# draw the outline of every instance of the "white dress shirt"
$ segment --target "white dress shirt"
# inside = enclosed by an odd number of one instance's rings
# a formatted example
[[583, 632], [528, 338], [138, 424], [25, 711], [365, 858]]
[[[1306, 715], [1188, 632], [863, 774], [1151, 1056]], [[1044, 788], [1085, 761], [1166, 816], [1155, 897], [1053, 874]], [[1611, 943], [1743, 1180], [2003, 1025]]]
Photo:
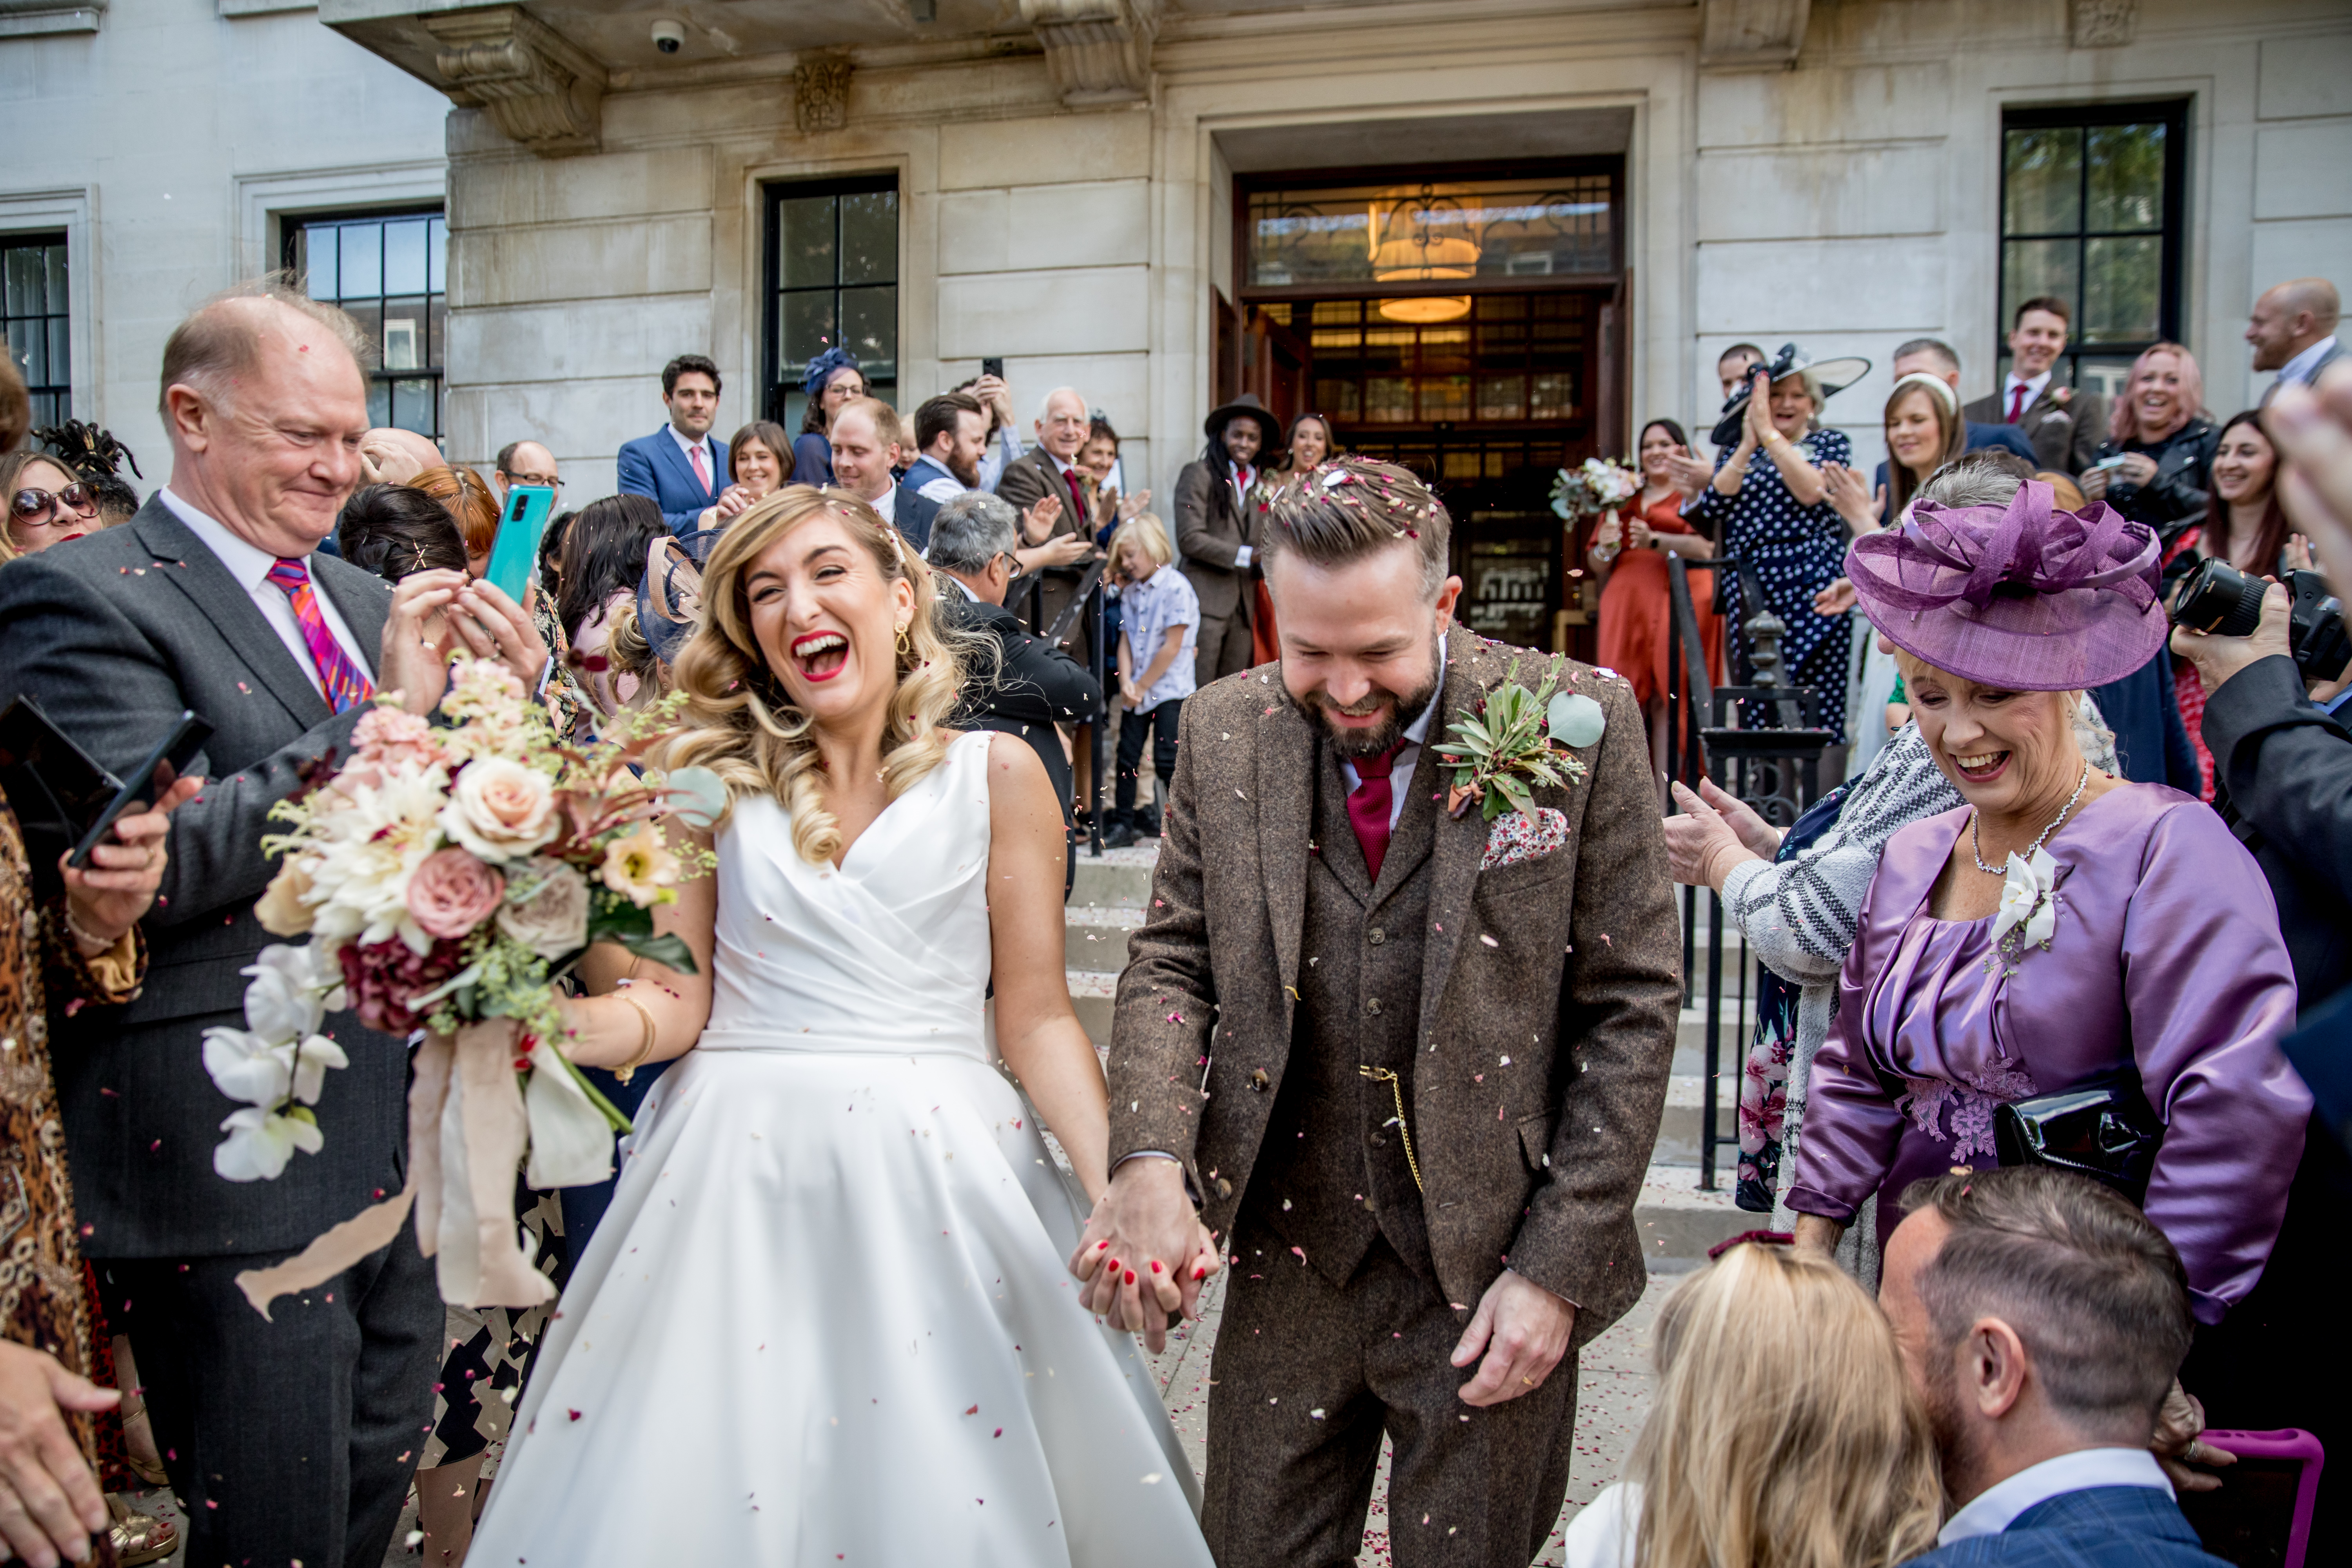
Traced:
[[[2006, 376], [2000, 404], [2000, 423], [2011, 423], [2010, 410], [2013, 405], [2019, 408], [2019, 417], [2036, 402], [2052, 378], [2052, 372], [2046, 371], [2034, 377], [2022, 380], [2012, 372]], [[2016, 391], [2021, 387], [2025, 390], [2022, 404], [2015, 404]]]
[[[1241, 514], [1246, 527], [1246, 508], [1248, 493], [1256, 478], [1256, 470], [1249, 465], [1235, 465], [1228, 461], [1228, 479], [1235, 494], [1237, 512]], [[1246, 544], [1236, 547], [1234, 569], [1240, 571], [1248, 569], [1254, 558], [1254, 548]]]
[[869, 503], [884, 521], [895, 527], [895, 506], [898, 487], [895, 484], [879, 498]]
[[[1422, 713], [1402, 731], [1401, 745], [1392, 761], [1390, 828], [1392, 835], [1403, 812], [1409, 784], [1414, 772], [1422, 748], [1443, 701], [1443, 675], [1445, 660], [1444, 638], [1440, 637], [1436, 655], [1441, 684]], [[1351, 795], [1362, 781], [1352, 762], [1343, 758], [1338, 762], [1341, 776]]]
[[[245, 588], [299, 667], [323, 690], [320, 673], [286, 591], [268, 579], [277, 559], [179, 497], [167, 485], [156, 493], [163, 503], [212, 552], [238, 584]], [[348, 657], [373, 677], [377, 666], [376, 650], [363, 647], [340, 614], [331, 595], [314, 586], [313, 598], [325, 625]]]
[[2078, 1450], [2035, 1464], [1985, 1490], [1955, 1513], [1938, 1533], [1938, 1545], [2006, 1531], [2018, 1516], [2036, 1505], [2066, 1493], [2105, 1487], [2137, 1486], [2160, 1489], [2172, 1498], [2174, 1489], [2148, 1449], [2116, 1447]]
[[702, 452], [709, 483], [709, 493], [713, 498], [724, 488], [725, 479], [719, 469], [713, 447], [708, 435], [697, 440], [689, 440], [679, 432], [673, 423], [665, 427], [686, 458], [689, 473], [694, 471], [693, 455], [698, 449]]
[[2309, 346], [2293, 358], [2277, 372], [2276, 383], [2280, 385], [2309, 383], [2314, 377], [2318, 361], [2336, 347], [2337, 340], [2334, 333]]

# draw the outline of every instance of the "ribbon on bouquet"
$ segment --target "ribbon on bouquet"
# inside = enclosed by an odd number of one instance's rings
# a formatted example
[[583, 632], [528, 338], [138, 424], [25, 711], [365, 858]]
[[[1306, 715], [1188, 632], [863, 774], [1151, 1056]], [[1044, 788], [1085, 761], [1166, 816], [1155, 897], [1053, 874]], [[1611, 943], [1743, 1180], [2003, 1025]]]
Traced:
[[535, 1306], [553, 1297], [555, 1289], [522, 1247], [513, 1205], [515, 1171], [529, 1148], [526, 1179], [534, 1189], [593, 1184], [612, 1174], [613, 1131], [567, 1064], [535, 1066], [525, 1084], [518, 1071], [519, 1027], [501, 1019], [466, 1026], [454, 1037], [430, 1033], [415, 1050], [409, 1103], [408, 1181], [401, 1193], [327, 1230], [294, 1257], [268, 1268], [240, 1272], [236, 1282], [266, 1320], [277, 1297], [315, 1289], [394, 1241], [413, 1211], [420, 1252], [436, 1259], [440, 1293], [446, 1303], [472, 1308]]

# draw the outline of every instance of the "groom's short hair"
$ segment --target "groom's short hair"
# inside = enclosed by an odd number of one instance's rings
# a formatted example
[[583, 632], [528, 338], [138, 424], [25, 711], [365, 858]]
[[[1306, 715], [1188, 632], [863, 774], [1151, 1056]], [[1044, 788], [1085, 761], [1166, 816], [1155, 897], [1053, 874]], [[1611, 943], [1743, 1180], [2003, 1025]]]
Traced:
[[1394, 464], [1344, 456], [1318, 466], [1272, 502], [1262, 550], [1268, 563], [1276, 555], [1294, 552], [1303, 559], [1325, 567], [1342, 565], [1402, 543], [1414, 547], [1421, 558], [1423, 596], [1434, 598], [1448, 572], [1451, 519], [1442, 501], [1412, 472]]

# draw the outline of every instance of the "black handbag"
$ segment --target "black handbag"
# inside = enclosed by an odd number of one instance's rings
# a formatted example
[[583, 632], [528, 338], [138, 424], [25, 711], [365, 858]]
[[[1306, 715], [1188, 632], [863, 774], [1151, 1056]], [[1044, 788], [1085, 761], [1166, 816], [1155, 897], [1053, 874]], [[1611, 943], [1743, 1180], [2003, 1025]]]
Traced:
[[2142, 1205], [2164, 1130], [2143, 1095], [2135, 1074], [2122, 1082], [2085, 1085], [2074, 1089], [1999, 1105], [1993, 1125], [1997, 1161], [2000, 1166], [2043, 1165], [2087, 1176], [2122, 1194], [2136, 1205]]

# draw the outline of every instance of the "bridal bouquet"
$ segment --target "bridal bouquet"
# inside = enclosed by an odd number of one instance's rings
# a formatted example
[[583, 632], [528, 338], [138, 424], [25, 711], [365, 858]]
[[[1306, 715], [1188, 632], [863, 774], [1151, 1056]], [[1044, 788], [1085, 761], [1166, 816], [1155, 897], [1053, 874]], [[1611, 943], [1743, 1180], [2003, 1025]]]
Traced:
[[[271, 815], [289, 826], [262, 845], [284, 862], [256, 909], [272, 935], [310, 938], [307, 945], [270, 945], [248, 969], [245, 1026], [207, 1028], [203, 1059], [217, 1088], [243, 1106], [225, 1121], [215, 1169], [227, 1180], [276, 1179], [297, 1150], [316, 1154], [324, 1142], [313, 1111], [331, 1069], [349, 1065], [343, 1048], [318, 1032], [327, 1013], [351, 1007], [371, 1027], [399, 1035], [424, 1028], [411, 1103], [411, 1190], [447, 1167], [455, 1183], [494, 1145], [467, 1136], [468, 1119], [505, 1118], [521, 1142], [493, 1178], [511, 1196], [513, 1156], [528, 1149], [527, 1178], [539, 1188], [592, 1184], [610, 1174], [613, 1136], [629, 1124], [556, 1046], [562, 1028], [557, 982], [597, 942], [610, 942], [684, 973], [695, 968], [685, 942], [654, 930], [653, 909], [676, 900], [678, 881], [709, 868], [671, 850], [658, 827], [665, 815], [707, 827], [725, 805], [724, 785], [702, 768], [647, 780], [631, 768], [667, 731], [671, 704], [629, 716], [611, 739], [580, 748], [562, 743], [517, 677], [494, 660], [459, 659], [437, 724], [384, 702], [360, 720], [348, 762], [323, 760]], [[440, 1230], [451, 1194], [423, 1195]], [[420, 1241], [428, 1256], [446, 1237], [428, 1235], [420, 1209]], [[489, 1050], [498, 1071], [458, 1058]]]
[[1596, 517], [1622, 505], [1639, 492], [1642, 481], [1632, 469], [1597, 458], [1590, 458], [1579, 468], [1558, 470], [1549, 502], [1557, 516], [1572, 524], [1587, 518]]

